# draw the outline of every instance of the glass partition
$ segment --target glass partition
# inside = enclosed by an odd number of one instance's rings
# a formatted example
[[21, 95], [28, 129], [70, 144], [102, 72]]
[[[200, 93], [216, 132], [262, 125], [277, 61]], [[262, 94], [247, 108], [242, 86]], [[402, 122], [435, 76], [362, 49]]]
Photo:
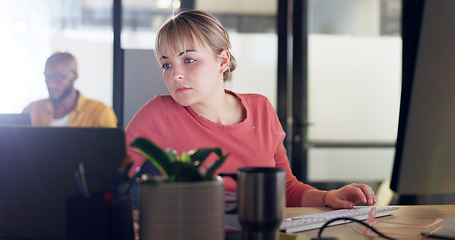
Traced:
[[308, 149], [308, 177], [310, 182], [324, 182], [381, 181], [391, 176], [398, 121], [401, 81], [401, 45], [400, 26], [401, 0], [376, 0], [372, 1], [354, 0], [339, 1], [333, 0], [309, 1], [310, 36], [309, 34], [308, 85], [309, 97], [308, 102], [309, 118], [308, 139], [306, 145]]
[[0, 35], [2, 39], [0, 61], [2, 68], [2, 76], [0, 80], [0, 102], [0, 113], [10, 113], [21, 112], [23, 108], [31, 102], [48, 96], [43, 74], [45, 61], [54, 51], [69, 51], [75, 56], [78, 62], [79, 77], [74, 86], [87, 97], [99, 100], [112, 107], [112, 28], [110, 23], [112, 16], [112, 0], [37, 0], [33, 1], [23, 0], [0, 1]]

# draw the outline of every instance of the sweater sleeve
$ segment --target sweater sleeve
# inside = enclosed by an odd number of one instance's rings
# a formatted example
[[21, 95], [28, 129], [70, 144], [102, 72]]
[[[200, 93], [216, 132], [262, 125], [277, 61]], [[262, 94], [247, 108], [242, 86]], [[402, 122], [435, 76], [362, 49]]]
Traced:
[[281, 168], [285, 169], [286, 173], [286, 207], [301, 207], [302, 196], [305, 191], [309, 189], [314, 189], [314, 187], [303, 183], [298, 180], [293, 174], [290, 167], [289, 162], [283, 142], [285, 137], [285, 133], [283, 129], [276, 113], [270, 103], [270, 118], [271, 128], [274, 133], [278, 138], [278, 142], [274, 157], [277, 168]]

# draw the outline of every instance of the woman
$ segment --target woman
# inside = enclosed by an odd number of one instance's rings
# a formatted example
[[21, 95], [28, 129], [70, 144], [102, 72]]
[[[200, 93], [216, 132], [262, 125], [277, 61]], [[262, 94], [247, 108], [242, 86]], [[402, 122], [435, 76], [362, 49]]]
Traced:
[[[236, 67], [236, 62], [230, 51], [231, 47], [228, 34], [216, 17], [201, 11], [194, 10], [182, 12], [167, 21], [158, 31], [156, 39], [156, 53], [163, 70], [163, 78], [171, 95], [157, 96], [144, 105], [135, 115], [126, 129], [126, 135], [128, 144], [138, 137], [145, 137], [162, 148], [172, 148], [180, 153], [202, 147], [220, 147], [224, 153], [231, 153], [219, 171], [225, 173], [235, 173], [238, 167], [277, 167], [286, 169], [286, 192], [287, 206], [329, 206], [333, 208], [352, 208], [356, 203], [363, 202], [371, 205], [376, 202], [374, 193], [369, 186], [362, 184], [351, 184], [336, 190], [322, 191], [298, 181], [291, 172], [283, 142], [285, 135], [274, 109], [266, 97], [258, 94], [239, 94], [224, 89], [224, 81], [228, 80]], [[145, 158], [133, 148], [129, 148], [128, 153], [134, 162], [133, 169], [145, 163]], [[236, 182], [226, 177], [225, 182], [226, 191], [236, 193]], [[216, 159], [207, 159], [208, 163]]]

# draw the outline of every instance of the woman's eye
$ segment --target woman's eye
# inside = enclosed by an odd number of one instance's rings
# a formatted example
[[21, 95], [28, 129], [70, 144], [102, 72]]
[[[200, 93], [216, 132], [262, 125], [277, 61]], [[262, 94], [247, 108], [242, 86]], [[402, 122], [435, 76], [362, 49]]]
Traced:
[[195, 61], [196, 60], [188, 58], [183, 61], [186, 63], [191, 63]]
[[162, 67], [164, 69], [169, 69], [171, 66], [171, 64], [165, 63], [167, 64], [163, 64]]

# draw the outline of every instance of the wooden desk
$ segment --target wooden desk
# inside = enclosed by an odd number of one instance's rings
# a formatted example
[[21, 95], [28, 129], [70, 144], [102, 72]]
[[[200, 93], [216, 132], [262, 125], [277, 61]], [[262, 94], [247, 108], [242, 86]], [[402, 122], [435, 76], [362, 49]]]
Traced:
[[[431, 223], [438, 218], [445, 218], [449, 216], [455, 216], [455, 205], [417, 205], [413, 206], [399, 206], [400, 208], [395, 211], [393, 215], [379, 218], [376, 219], [416, 225], [426, 225]], [[364, 234], [365, 227], [362, 225], [354, 223], [349, 223], [327, 227], [322, 234], [323, 237], [337, 237], [341, 240], [347, 240], [372, 239]], [[421, 228], [409, 228], [401, 226], [382, 223], [378, 223], [373, 225], [378, 230], [386, 235], [393, 234], [397, 234], [418, 237], [423, 229]], [[327, 211], [331, 210], [328, 208], [320, 208], [301, 207], [297, 208], [286, 208], [286, 217], [290, 217]], [[307, 240], [317, 236], [319, 229], [301, 232], [306, 235]], [[399, 239], [401, 237], [395, 237]]]

